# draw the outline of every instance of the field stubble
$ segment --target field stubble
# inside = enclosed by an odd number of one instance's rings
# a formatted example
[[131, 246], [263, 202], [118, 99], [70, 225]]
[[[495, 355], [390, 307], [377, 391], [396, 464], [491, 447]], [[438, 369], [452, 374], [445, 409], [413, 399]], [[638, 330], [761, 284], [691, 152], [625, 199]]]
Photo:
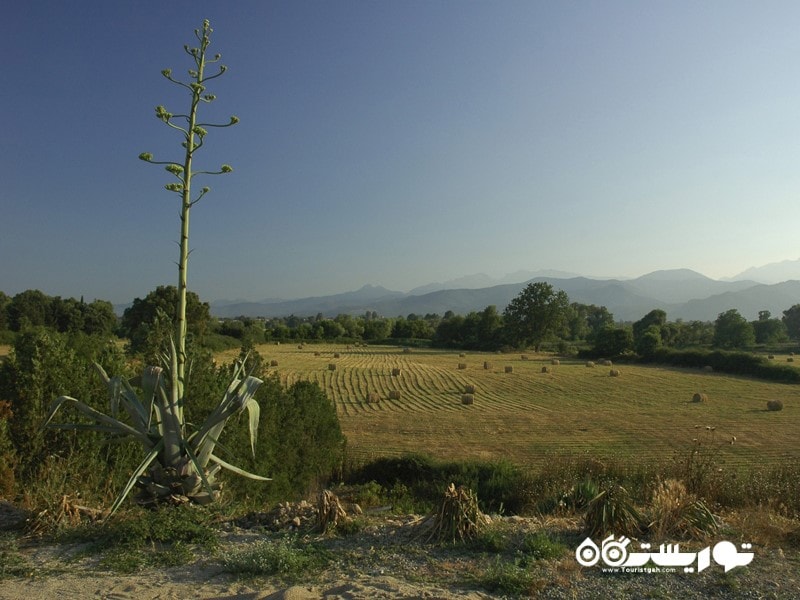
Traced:
[[[720, 459], [729, 465], [774, 464], [799, 457], [797, 435], [800, 424], [800, 387], [697, 370], [621, 364], [620, 377], [609, 377], [609, 367], [587, 368], [584, 361], [561, 360], [560, 365], [550, 365], [551, 355], [534, 355], [471, 353], [462, 358], [456, 351], [416, 350], [408, 354], [395, 347], [345, 347], [341, 345], [261, 345], [257, 349], [266, 360], [278, 360], [275, 370], [285, 385], [302, 379], [318, 382], [335, 404], [351, 456], [364, 459], [420, 451], [442, 459], [507, 459], [522, 465], [540, 465], [558, 456], [612, 457], [659, 462], [677, 456], [685, 458], [695, 438], [710, 436], [706, 427], [714, 427], [713, 442]], [[784, 411], [768, 413], [765, 402], [772, 398], [784, 400]], [[468, 384], [475, 387], [474, 404], [463, 405], [460, 398]], [[695, 392], [707, 393], [708, 402], [692, 403]], [[368, 402], [370, 392], [378, 395], [379, 401]], [[399, 398], [389, 398], [389, 391], [399, 391]], [[550, 373], [542, 373], [543, 365], [550, 366]], [[513, 373], [505, 372], [505, 366], [513, 366]], [[458, 369], [459, 363], [467, 363], [467, 369]], [[484, 369], [484, 361], [491, 363], [491, 369]]]

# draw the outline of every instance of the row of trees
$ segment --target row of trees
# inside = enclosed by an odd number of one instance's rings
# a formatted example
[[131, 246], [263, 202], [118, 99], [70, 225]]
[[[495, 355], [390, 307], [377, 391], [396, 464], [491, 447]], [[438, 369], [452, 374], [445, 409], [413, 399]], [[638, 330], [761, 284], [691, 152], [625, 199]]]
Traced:
[[[735, 308], [725, 311], [712, 323], [697, 321], [668, 321], [666, 312], [657, 308], [632, 324], [616, 324], [607, 307], [570, 302], [567, 294], [543, 282], [529, 284], [500, 314], [494, 305], [463, 315], [452, 313], [383, 317], [371, 310], [360, 316], [341, 314], [334, 318], [293, 316], [265, 320], [246, 317], [221, 320], [212, 318], [209, 305], [192, 292], [187, 293], [188, 332], [192, 338], [202, 340], [213, 334], [228, 336], [247, 346], [266, 341], [362, 340], [366, 341], [423, 339], [445, 347], [490, 350], [506, 347], [539, 347], [546, 342], [587, 342], [598, 354], [611, 355], [634, 352], [645, 357], [660, 348], [686, 348], [696, 346], [711, 346], [724, 349], [742, 349], [758, 344], [773, 344], [800, 339], [800, 303], [786, 310], [780, 319], [765, 310], [760, 312], [757, 320], [747, 321]], [[66, 333], [80, 332], [105, 336], [116, 334], [129, 340], [131, 352], [140, 354], [164, 346], [174, 329], [174, 315], [179, 293], [174, 286], [160, 286], [142, 299], [137, 298], [118, 320], [110, 302], [98, 300], [89, 303], [79, 300], [48, 296], [37, 290], [28, 290], [11, 298], [0, 291], [0, 330], [21, 331], [30, 326], [42, 326]]]
[[46, 327], [63, 333], [110, 334], [116, 332], [117, 320], [112, 303], [98, 299], [87, 304], [82, 298], [78, 300], [71, 298], [51, 297], [38, 290], [27, 290], [11, 297], [0, 291], [0, 331], [6, 330], [16, 332], [32, 327]]

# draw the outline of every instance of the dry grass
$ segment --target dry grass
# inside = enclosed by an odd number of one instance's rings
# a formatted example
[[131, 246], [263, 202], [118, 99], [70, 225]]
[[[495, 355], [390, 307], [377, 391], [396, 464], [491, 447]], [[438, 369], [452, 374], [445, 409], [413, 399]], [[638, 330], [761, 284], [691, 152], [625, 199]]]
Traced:
[[[543, 360], [549, 362], [551, 355], [530, 355], [530, 360], [514, 362], [514, 377], [478, 368], [462, 371], [452, 368], [459, 353], [420, 349], [409, 355], [398, 352], [397, 348], [373, 346], [343, 351], [336, 371], [328, 371], [326, 362], [314, 358], [315, 350], [329, 356], [333, 345], [307, 345], [303, 351], [286, 344], [258, 346], [258, 350], [266, 359], [275, 357], [281, 365], [276, 371], [284, 384], [306, 379], [320, 384], [335, 405], [352, 455], [367, 458], [417, 451], [421, 448], [432, 455], [444, 459], [506, 459], [525, 465], [542, 465], [560, 453], [626, 457], [634, 456], [641, 461], [660, 461], [685, 452], [695, 434], [694, 426], [714, 425], [722, 440], [737, 436], [736, 445], [726, 445], [719, 455], [725, 466], [773, 464], [800, 457], [796, 441], [800, 423], [800, 387], [698, 370], [626, 365], [623, 378], [609, 378], [607, 369], [587, 369], [584, 361], [561, 360], [557, 377], [540, 375]], [[460, 400], [468, 384], [481, 390], [480, 401], [467, 409]], [[782, 398], [785, 408], [779, 412], [765, 411], [767, 399]], [[702, 390], [715, 402], [691, 403], [695, 391]], [[492, 354], [470, 353], [471, 364], [480, 365]], [[369, 392], [380, 394], [381, 403], [367, 403]], [[402, 402], [388, 397], [395, 388], [402, 393]], [[391, 378], [391, 368], [402, 368], [403, 377]]]

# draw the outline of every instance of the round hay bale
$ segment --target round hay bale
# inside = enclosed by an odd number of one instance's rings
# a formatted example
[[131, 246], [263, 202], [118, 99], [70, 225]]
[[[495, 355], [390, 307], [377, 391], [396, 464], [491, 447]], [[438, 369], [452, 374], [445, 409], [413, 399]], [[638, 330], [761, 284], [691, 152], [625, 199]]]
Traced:
[[614, 377], [619, 377], [621, 374], [619, 370], [617, 369], [611, 369], [609, 373], [609, 376]]
[[464, 394], [461, 396], [461, 400], [462, 404], [467, 405], [472, 405], [474, 402], [474, 395], [472, 394]]
[[403, 349], [403, 353], [405, 354], [408, 354], [412, 353], [412, 349], [408, 347], [407, 347]]
[[462, 353], [459, 354], [460, 359], [461, 358], [463, 358], [467, 355], [466, 354], [462, 352]]
[[705, 402], [709, 399], [708, 398], [707, 394], [703, 393], [695, 393], [692, 398], [692, 403], [698, 403]]
[[768, 359], [772, 360], [776, 357], [772, 354], [770, 354], [769, 356], [768, 354]]
[[593, 368], [595, 367], [595, 363], [592, 361], [587, 361], [584, 365], [588, 368]]
[[336, 352], [338, 353], [334, 353], [333, 357], [338, 359], [339, 357], [340, 359], [340, 353]]
[[270, 366], [273, 367], [279, 366], [278, 365], [278, 361], [274, 359], [273, 358], [270, 362]]
[[706, 365], [703, 367], [703, 371], [706, 372], [713, 372], [714, 368], [710, 365]]
[[775, 399], [767, 400], [767, 409], [770, 411], [779, 411], [783, 409], [783, 401]]
[[541, 373], [550, 373], [551, 369], [551, 368], [547, 366], [543, 366], [541, 370]]
[[504, 372], [507, 373], [513, 373], [513, 366], [505, 366], [504, 368]]
[[465, 363], [459, 363], [458, 365], [458, 369], [460, 370], [464, 370], [467, 369], [467, 364]]
[[611, 360], [605, 359], [601, 361], [601, 365], [604, 366], [610, 367], [614, 365], [613, 364]]
[[791, 356], [787, 358], [787, 362], [794, 362], [794, 358]]
[[474, 394], [476, 391], [476, 386], [472, 384], [468, 384], [464, 386], [464, 393], [467, 394]]
[[399, 376], [400, 376], [401, 372], [400, 368], [393, 368], [391, 372], [391, 375], [396, 377]]
[[301, 350], [304, 348], [303, 344], [301, 344], [296, 347]]
[[379, 403], [380, 399], [380, 395], [374, 392], [370, 392], [368, 395], [367, 400], [368, 403]]
[[484, 370], [490, 370], [492, 367], [491, 363], [487, 361], [485, 361], [483, 365]]
[[528, 356], [526, 355], [521, 355], [521, 360], [528, 360]]
[[796, 354], [793, 352], [789, 352], [790, 357], [791, 356], [793, 356]]
[[321, 356], [321, 353], [319, 352], [314, 352], [314, 356], [317, 357]]
[[336, 369], [336, 364], [332, 363], [329, 363], [328, 368], [329, 371], [335, 371]]
[[398, 390], [390, 390], [387, 396], [391, 399], [397, 400], [401, 398], [401, 392]]
[[551, 365], [557, 366], [560, 365], [560, 360], [558, 359], [551, 359]]

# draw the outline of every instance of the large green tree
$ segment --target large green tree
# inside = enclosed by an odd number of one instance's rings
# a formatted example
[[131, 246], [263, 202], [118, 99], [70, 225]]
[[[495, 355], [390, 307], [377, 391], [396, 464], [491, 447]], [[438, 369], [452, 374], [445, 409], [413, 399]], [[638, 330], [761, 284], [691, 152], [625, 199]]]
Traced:
[[713, 341], [713, 345], [720, 348], [733, 349], [738, 349], [750, 346], [755, 343], [755, 335], [752, 325], [735, 309], [731, 309], [719, 314], [715, 322], [715, 328]]
[[[144, 299], [136, 298], [123, 314], [120, 327], [122, 334], [130, 340], [131, 350], [135, 352], [155, 353], [163, 351], [178, 324], [176, 317], [179, 301], [179, 294], [176, 286], [160, 286], [148, 294]], [[196, 293], [189, 291], [186, 295], [185, 317], [188, 323], [187, 332], [198, 337], [204, 335], [210, 320], [210, 306], [201, 300]]]
[[595, 335], [594, 344], [594, 351], [597, 355], [609, 358], [618, 356], [632, 350], [633, 346], [633, 336], [630, 327], [605, 327]]
[[791, 339], [796, 340], [800, 340], [800, 304], [796, 304], [788, 309], [783, 311], [783, 315], [782, 320]]
[[652, 327], [658, 328], [659, 332], [659, 341], [661, 337], [661, 328], [667, 323], [667, 316], [666, 312], [660, 309], [654, 309], [649, 312], [641, 319], [633, 323], [632, 330], [635, 343], [638, 343], [642, 336], [647, 332], [652, 335], [653, 330], [649, 329]]
[[552, 334], [560, 331], [564, 326], [569, 304], [569, 298], [563, 290], [556, 291], [548, 282], [535, 282], [527, 285], [525, 289], [509, 303], [503, 313], [505, 330], [507, 339], [513, 344], [520, 347], [531, 346], [538, 352], [543, 341]]
[[767, 310], [759, 311], [758, 320], [751, 322], [755, 335], [755, 342], [759, 344], [772, 344], [786, 341], [788, 337], [785, 324], [781, 319], [771, 318], [771, 312]]

